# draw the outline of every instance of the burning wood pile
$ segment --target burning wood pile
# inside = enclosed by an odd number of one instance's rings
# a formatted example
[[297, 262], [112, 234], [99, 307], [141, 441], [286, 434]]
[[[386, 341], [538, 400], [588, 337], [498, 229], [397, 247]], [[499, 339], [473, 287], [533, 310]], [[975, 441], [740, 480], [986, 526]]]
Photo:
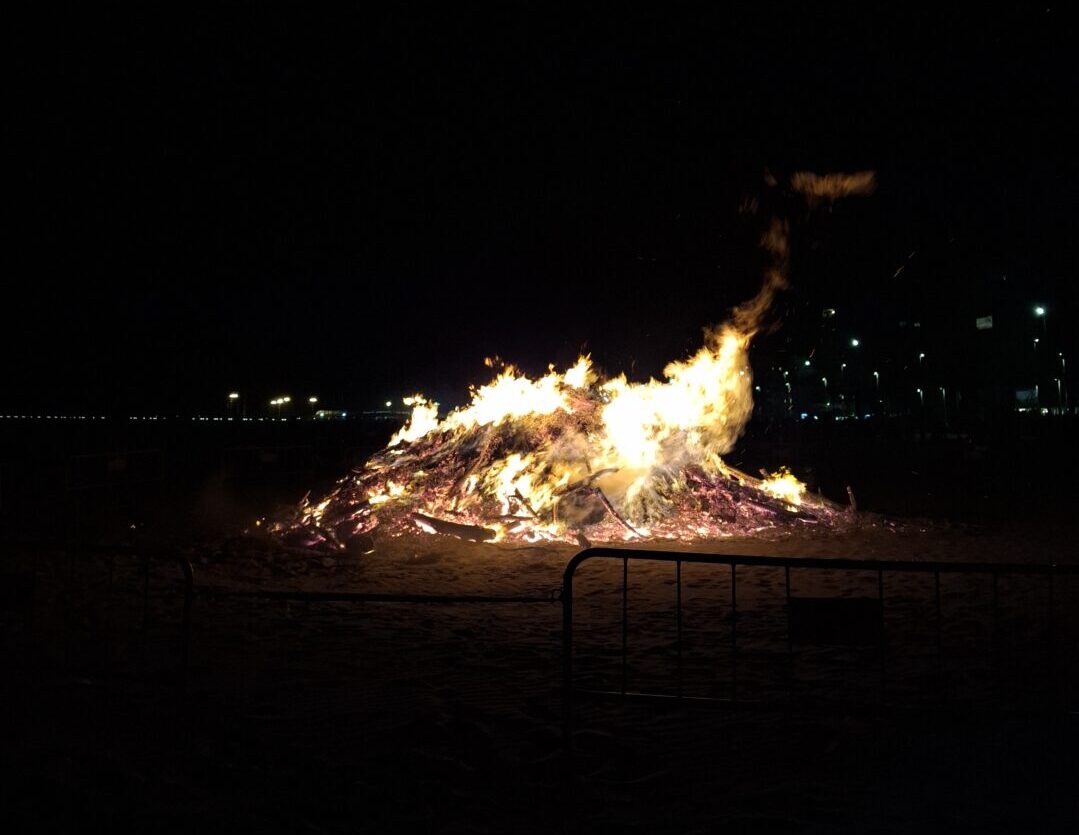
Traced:
[[471, 404], [438, 420], [436, 405], [419, 396], [407, 399], [413, 410], [410, 420], [383, 449], [315, 504], [306, 498], [290, 517], [279, 521], [274, 528], [296, 544], [345, 547], [352, 538], [376, 531], [392, 535], [418, 530], [480, 541], [607, 541], [658, 538], [689, 540], [749, 533], [784, 524], [817, 524], [835, 519], [838, 507], [806, 493], [805, 486], [786, 470], [757, 479], [726, 465], [720, 456], [732, 447], [750, 414], [752, 385], [746, 358], [747, 337], [728, 327], [688, 361], [669, 364], [665, 382], [629, 383], [622, 377], [600, 381], [586, 356], [564, 373], [554, 371], [534, 381], [507, 367], [491, 383], [473, 391]]
[[[783, 525], [816, 525], [840, 519], [842, 508], [806, 493], [805, 486], [786, 470], [757, 479], [728, 466], [721, 457], [730, 452], [752, 413], [752, 376], [747, 350], [776, 294], [787, 286], [787, 224], [773, 219], [762, 242], [770, 258], [761, 292], [734, 312], [728, 323], [707, 333], [704, 346], [690, 359], [669, 363], [662, 379], [634, 384], [622, 376], [604, 380], [584, 355], [570, 369], [531, 379], [510, 366], [502, 368], [491, 383], [472, 390], [470, 404], [439, 418], [438, 405], [419, 395], [405, 399], [412, 416], [388, 445], [316, 503], [308, 498], [270, 528], [292, 544], [344, 548], [358, 536], [424, 531], [479, 541], [618, 541], [652, 538], [692, 540], [751, 533]], [[803, 173], [793, 176], [790, 187], [810, 203], [871, 189], [872, 174], [818, 176]]]

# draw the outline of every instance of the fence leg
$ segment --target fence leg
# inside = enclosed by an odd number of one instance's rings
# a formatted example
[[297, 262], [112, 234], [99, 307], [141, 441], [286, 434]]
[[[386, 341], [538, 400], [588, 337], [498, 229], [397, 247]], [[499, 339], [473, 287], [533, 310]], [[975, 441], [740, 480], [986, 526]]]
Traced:
[[879, 612], [878, 645], [880, 663], [880, 702], [883, 703], [886, 689], [886, 663], [885, 640], [884, 599], [884, 590], [883, 571], [878, 569], [878, 590]]
[[680, 700], [683, 693], [683, 670], [682, 633], [682, 563], [680, 560], [676, 562], [676, 595], [677, 617], [677, 660], [678, 664], [677, 683], [677, 693]]
[[999, 621], [999, 614], [998, 573], [994, 571], [992, 575], [991, 631], [991, 677], [993, 684], [993, 691], [999, 698], [1002, 679], [1000, 672]]
[[192, 609], [194, 597], [194, 584], [193, 569], [190, 562], [186, 557], [180, 556], [179, 560], [184, 576], [184, 596], [181, 627], [180, 676], [180, 686], [181, 692], [186, 690], [188, 679]]
[[624, 697], [627, 691], [627, 643], [628, 621], [628, 558], [623, 558], [622, 600], [621, 648], [621, 692]]
[[942, 652], [942, 615], [940, 581], [940, 572], [935, 570], [934, 575], [935, 617], [936, 649], [936, 663], [937, 697], [938, 701], [943, 701], [943, 675]]
[[142, 630], [144, 634], [147, 630], [148, 626], [148, 603], [150, 575], [150, 557], [144, 554], [143, 559], [143, 607]]
[[732, 702], [737, 702], [738, 676], [737, 645], [737, 583], [736, 564], [731, 562], [731, 595], [732, 617], [731, 644], [732, 697]]
[[1053, 574], [1049, 573], [1047, 577], [1048, 582], [1047, 617], [1047, 652], [1046, 663], [1048, 683], [1046, 690], [1051, 700], [1059, 705], [1063, 701], [1066, 705], [1066, 699], [1061, 700], [1061, 693], [1056, 692], [1058, 688], [1057, 681], [1055, 659], [1055, 629], [1054, 606], [1054, 581]]
[[561, 597], [562, 609], [562, 644], [563, 666], [562, 698], [563, 708], [563, 747], [570, 752], [573, 746], [572, 732], [573, 710], [573, 662], [572, 653], [573, 647], [572, 572], [567, 572], [564, 577]]
[[784, 566], [785, 582], [786, 614], [786, 638], [788, 658], [787, 671], [787, 690], [788, 699], [792, 704], [794, 701], [795, 677], [793, 650], [792, 618], [791, 611], [791, 592], [790, 565]]

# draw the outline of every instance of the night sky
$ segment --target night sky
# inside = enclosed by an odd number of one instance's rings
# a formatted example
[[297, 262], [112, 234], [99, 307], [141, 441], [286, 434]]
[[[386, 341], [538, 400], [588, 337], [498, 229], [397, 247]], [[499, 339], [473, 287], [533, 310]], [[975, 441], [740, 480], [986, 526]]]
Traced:
[[174, 20], [115, 17], [40, 21], [18, 37], [9, 119], [13, 262], [6, 272], [3, 409], [194, 410], [220, 405], [230, 389], [253, 397], [319, 394], [325, 404], [364, 409], [420, 389], [451, 404], [487, 375], [483, 358], [495, 354], [535, 372], [587, 349], [603, 368], [645, 378], [699, 345], [701, 329], [756, 291], [762, 260], [755, 246], [766, 217], [745, 211], [748, 200], [785, 206], [764, 188], [765, 173], [876, 169], [877, 195], [796, 219], [793, 290], [781, 303], [785, 328], [761, 341], [753, 361], [797, 348], [798, 318], [834, 305], [852, 329], [870, 333], [893, 318], [967, 316], [1043, 302], [1056, 323], [1074, 322], [1077, 226], [1076, 27], [1056, 9], [866, 16], [858, 11], [710, 15], [702, 18], [447, 14], [380, 12], [350, 22], [291, 18], [253, 6], [229, 16], [202, 17], [185, 8]]

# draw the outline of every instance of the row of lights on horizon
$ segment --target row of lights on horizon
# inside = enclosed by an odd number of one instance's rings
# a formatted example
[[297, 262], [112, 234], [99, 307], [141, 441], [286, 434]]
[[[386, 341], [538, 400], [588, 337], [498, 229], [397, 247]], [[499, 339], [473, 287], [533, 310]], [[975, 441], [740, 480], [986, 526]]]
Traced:
[[[292, 398], [288, 395], [284, 395], [269, 400], [268, 404], [272, 409], [276, 410], [275, 417], [280, 418], [282, 409], [292, 403]], [[230, 392], [227, 396], [230, 413], [233, 406], [242, 400], [240, 392]], [[309, 406], [314, 407], [318, 405], [319, 401], [318, 396], [313, 395], [307, 398], [307, 402]], [[393, 406], [391, 399], [384, 402], [385, 409], [391, 409]], [[342, 417], [348, 413], [342, 412]]]
[[[106, 416], [30, 415], [1, 415], [0, 419], [89, 420], [105, 420]], [[281, 409], [292, 402], [291, 396], [285, 395], [269, 400], [269, 406], [277, 410], [276, 417], [281, 418]], [[1033, 307], [1033, 315], [1042, 320], [1044, 334], [1047, 328], [1048, 309], [1043, 305], [1037, 305]], [[230, 411], [241, 399], [240, 392], [231, 392], [226, 396]], [[1066, 375], [1066, 358], [1062, 352], [1058, 352], [1062, 377]], [[878, 395], [880, 390], [880, 374], [875, 369], [872, 374]], [[859, 348], [861, 344], [860, 338], [852, 337], [849, 343], [851, 348]], [[316, 406], [320, 399], [313, 395], [306, 399], [310, 406]], [[148, 417], [140, 417], [130, 416], [129, 420], [156, 420], [158, 416]], [[919, 367], [923, 366], [926, 355], [923, 351], [918, 354]], [[920, 387], [916, 391], [924, 407], [924, 392]], [[1041, 340], [1037, 337], [1033, 337], [1033, 346], [1036, 351]], [[827, 393], [828, 385], [828, 377], [822, 377], [821, 381]], [[843, 375], [847, 366], [845, 362], [840, 364], [840, 374]], [[384, 403], [386, 409], [392, 408], [392, 401], [388, 400]], [[804, 366], [809, 368], [812, 364], [810, 359], [805, 359]], [[789, 396], [791, 389], [790, 382], [784, 382]], [[1062, 381], [1058, 378], [1054, 378], [1059, 391]], [[242, 420], [261, 420], [261, 418], [248, 418], [243, 415]], [[212, 418], [192, 417], [191, 420], [206, 420]], [[782, 371], [785, 381], [789, 376], [787, 371]], [[944, 388], [940, 388], [942, 397], [946, 396]], [[227, 419], [232, 420], [231, 414]]]

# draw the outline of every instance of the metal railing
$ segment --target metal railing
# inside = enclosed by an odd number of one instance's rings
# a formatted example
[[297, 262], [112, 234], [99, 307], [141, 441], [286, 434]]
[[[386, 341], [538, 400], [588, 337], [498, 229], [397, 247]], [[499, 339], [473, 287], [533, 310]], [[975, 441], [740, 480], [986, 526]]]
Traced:
[[[144, 633], [149, 625], [150, 612], [151, 562], [165, 562], [178, 566], [182, 577], [182, 606], [179, 627], [179, 650], [176, 662], [176, 678], [181, 688], [186, 686], [189, 665], [192, 610], [195, 597], [195, 583], [193, 567], [186, 555], [179, 550], [159, 543], [147, 544], [94, 544], [81, 542], [4, 540], [0, 544], [0, 549], [14, 552], [59, 555], [66, 558], [68, 568], [60, 593], [64, 602], [62, 622], [65, 664], [68, 660], [71, 634], [75, 627], [71, 622], [74, 592], [72, 570], [77, 560], [87, 557], [103, 558], [108, 561], [107, 591], [111, 593], [114, 562], [117, 557], [137, 558], [141, 564], [141, 628]], [[38, 585], [36, 569], [28, 574], [29, 597], [24, 602], [27, 623], [34, 624]]]
[[328, 592], [285, 590], [239, 590], [206, 588], [197, 590], [196, 596], [202, 600], [237, 599], [256, 599], [277, 601], [318, 603], [323, 602], [425, 604], [433, 605], [555, 603], [559, 601], [557, 589], [545, 595], [511, 595], [503, 596], [481, 595], [441, 595], [401, 593]]
[[[886, 672], [885, 576], [891, 574], [919, 574], [932, 576], [936, 654], [939, 662], [942, 644], [941, 575], [988, 575], [992, 585], [991, 604], [995, 638], [999, 600], [999, 578], [1008, 574], [1044, 578], [1046, 594], [1048, 665], [1055, 665], [1056, 627], [1054, 600], [1058, 579], [1079, 577], [1079, 565], [1008, 563], [907, 561], [836, 558], [767, 557], [595, 547], [577, 553], [565, 567], [561, 589], [538, 594], [497, 596], [464, 594], [454, 595], [400, 594], [359, 592], [197, 588], [191, 563], [181, 551], [158, 545], [68, 546], [80, 554], [110, 557], [124, 555], [142, 559], [142, 617], [144, 630], [148, 616], [151, 560], [165, 560], [179, 566], [183, 577], [178, 677], [182, 687], [187, 681], [190, 660], [193, 606], [196, 600], [253, 599], [315, 603], [411, 604], [425, 605], [562, 603], [562, 685], [565, 734], [571, 733], [575, 696], [584, 694], [635, 699], [730, 703], [739, 701], [737, 671], [739, 647], [738, 568], [770, 568], [783, 570], [787, 650], [793, 650], [796, 603], [808, 600], [791, 595], [791, 572], [848, 570], [876, 575], [875, 617], [882, 693]], [[686, 694], [684, 685], [683, 564], [697, 564], [728, 567], [730, 572], [730, 624], [729, 645], [733, 673], [730, 699]], [[629, 641], [629, 562], [646, 561], [673, 564], [675, 571], [674, 594], [676, 675], [671, 691], [654, 692], [634, 691], [629, 688], [627, 657]], [[577, 569], [588, 560], [621, 560], [620, 686], [616, 689], [588, 689], [576, 685], [574, 663], [574, 582]], [[21, 543], [17, 547], [64, 549], [60, 542], [48, 546]]]
[[[774, 568], [783, 570], [788, 653], [792, 650], [792, 602], [799, 601], [791, 593], [791, 572], [833, 570], [875, 573], [877, 581], [876, 616], [881, 688], [883, 692], [886, 667], [884, 602], [885, 598], [885, 575], [895, 573], [932, 575], [935, 616], [936, 649], [939, 662], [942, 642], [941, 574], [983, 574], [992, 577], [992, 617], [996, 626], [999, 602], [999, 577], [1003, 575], [1043, 576], [1046, 580], [1048, 627], [1045, 638], [1049, 643], [1049, 663], [1053, 664], [1055, 645], [1054, 591], [1056, 577], [1079, 577], [1079, 565], [964, 562], [926, 562], [837, 558], [768, 557], [595, 547], [580, 552], [570, 560], [564, 571], [562, 591], [563, 617], [562, 646], [563, 656], [562, 682], [565, 738], [569, 740], [572, 729], [574, 699], [577, 694], [640, 700], [683, 700], [699, 702], [737, 702], [738, 606], [738, 567]], [[730, 648], [733, 673], [731, 697], [686, 696], [683, 691], [683, 564], [699, 564], [730, 567]], [[673, 563], [675, 567], [675, 626], [676, 682], [673, 692], [644, 692], [629, 690], [627, 677], [629, 561], [647, 561]], [[576, 687], [574, 675], [574, 580], [576, 571], [584, 562], [597, 559], [621, 561], [621, 619], [620, 686], [617, 690]]]

